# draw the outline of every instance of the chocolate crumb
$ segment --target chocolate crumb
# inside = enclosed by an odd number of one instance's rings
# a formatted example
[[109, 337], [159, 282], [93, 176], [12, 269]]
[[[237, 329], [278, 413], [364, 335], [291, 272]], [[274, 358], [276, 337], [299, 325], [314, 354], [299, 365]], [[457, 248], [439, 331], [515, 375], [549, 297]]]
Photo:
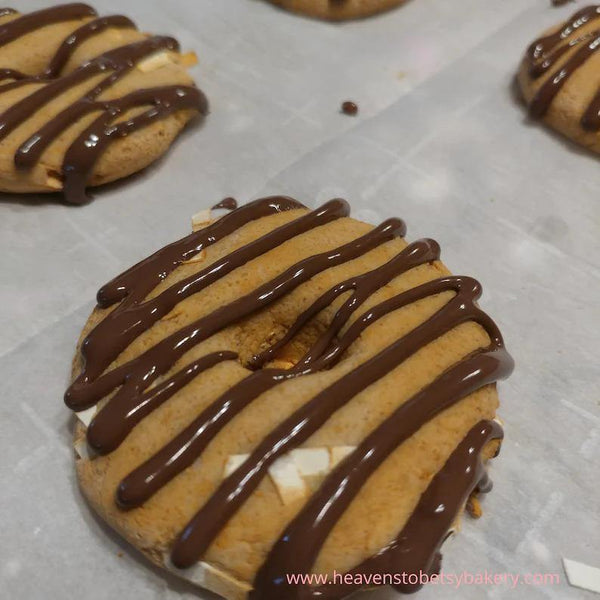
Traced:
[[555, 6], [561, 6], [573, 1], [574, 0], [551, 0], [552, 5]]
[[358, 105], [355, 103], [351, 101], [344, 101], [341, 106], [341, 109], [344, 114], [351, 116], [355, 116], [358, 112]]

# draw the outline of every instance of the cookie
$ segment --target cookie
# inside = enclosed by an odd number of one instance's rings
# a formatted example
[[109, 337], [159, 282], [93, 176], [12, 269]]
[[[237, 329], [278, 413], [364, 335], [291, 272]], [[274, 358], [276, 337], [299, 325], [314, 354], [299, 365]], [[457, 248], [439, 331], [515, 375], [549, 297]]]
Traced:
[[546, 124], [575, 142], [595, 152], [600, 152], [600, 50], [600, 5], [593, 5], [579, 10], [566, 22], [547, 31], [530, 45], [523, 59], [517, 77], [519, 87], [531, 117], [543, 120]]
[[79, 205], [87, 200], [85, 186], [97, 186], [123, 178], [145, 168], [165, 153], [175, 138], [191, 118], [207, 112], [207, 100], [186, 71], [186, 67], [194, 63], [194, 55], [180, 55], [178, 41], [168, 36], [154, 36], [139, 32], [129, 18], [119, 15], [99, 17], [91, 6], [76, 3], [57, 6], [22, 15], [11, 9], [0, 9], [0, 191], [15, 193], [63, 191], [66, 201]]
[[[206, 210], [195, 217], [195, 232], [148, 257], [99, 289], [96, 306], [82, 333], [65, 402], [78, 416], [74, 440], [77, 472], [83, 493], [96, 512], [155, 563], [228, 599], [343, 598], [360, 588], [391, 584], [403, 592], [417, 589], [416, 573], [436, 573], [440, 566], [440, 548], [472, 492], [490, 489], [483, 462], [497, 452], [503, 430], [494, 418], [498, 402], [495, 381], [508, 375], [513, 367], [495, 323], [477, 306], [481, 286], [470, 277], [453, 276], [439, 260], [439, 245], [429, 238], [406, 244], [404, 222], [392, 217], [376, 227], [351, 219], [348, 203], [337, 198], [312, 211], [289, 197], [260, 198], [211, 221]], [[287, 579], [309, 573], [338, 578], [330, 584]]]
[[355, 19], [369, 16], [389, 10], [403, 3], [406, 0], [270, 0], [271, 2], [288, 10], [313, 17], [329, 20], [342, 20]]

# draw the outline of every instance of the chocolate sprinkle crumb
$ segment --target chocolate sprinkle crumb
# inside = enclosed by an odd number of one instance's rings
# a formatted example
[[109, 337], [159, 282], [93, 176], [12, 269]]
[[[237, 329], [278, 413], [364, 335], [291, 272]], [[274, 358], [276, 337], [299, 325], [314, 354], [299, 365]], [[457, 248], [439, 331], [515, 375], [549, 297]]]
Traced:
[[351, 101], [346, 101], [342, 103], [341, 108], [342, 112], [347, 115], [351, 116], [355, 116], [358, 112], [358, 105], [355, 103]]

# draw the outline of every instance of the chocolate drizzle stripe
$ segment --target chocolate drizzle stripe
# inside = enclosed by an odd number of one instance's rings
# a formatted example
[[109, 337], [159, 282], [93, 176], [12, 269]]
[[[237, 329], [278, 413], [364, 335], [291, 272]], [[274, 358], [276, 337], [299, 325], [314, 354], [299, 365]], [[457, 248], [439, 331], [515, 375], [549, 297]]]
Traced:
[[[152, 299], [142, 303], [143, 298], [161, 279], [150, 278], [151, 286], [145, 286], [144, 275], [154, 268], [158, 268], [157, 273], [164, 276], [184, 260], [190, 254], [189, 249], [194, 248], [194, 254], [232, 233], [247, 222], [282, 211], [300, 208], [299, 204], [290, 199], [275, 197], [260, 200], [224, 217], [208, 227], [197, 232], [162, 251], [109, 284], [100, 291], [99, 296], [109, 302], [114, 289], [133, 290], [124, 303], [108, 315], [87, 337], [82, 348], [86, 364], [85, 369], [69, 389], [65, 398], [67, 405], [78, 410], [91, 406], [100, 400], [105, 393], [95, 394], [91, 386], [92, 381], [98, 378], [109, 364], [141, 333], [176, 306], [180, 301], [201, 290], [228, 273], [279, 244], [313, 228], [349, 214], [348, 204], [343, 201], [331, 201], [320, 209], [280, 227], [171, 287]], [[135, 284], [135, 280], [143, 282], [139, 289]]]
[[[403, 223], [395, 219], [390, 219], [358, 239], [334, 250], [312, 256], [298, 263], [251, 293], [242, 297], [175, 332], [136, 358], [90, 382], [82, 380], [70, 388], [67, 399], [71, 408], [83, 409], [94, 404], [117, 386], [121, 386], [110, 402], [118, 403], [123, 398], [147, 388], [189, 350], [227, 326], [269, 305], [325, 269], [341, 264], [358, 257], [396, 236]], [[99, 454], [106, 451], [95, 437], [90, 436], [91, 427], [88, 431], [88, 442]]]
[[560, 43], [569, 38], [583, 26], [592, 21], [600, 18], [600, 6], [594, 6], [593, 5], [584, 8], [574, 14], [567, 22], [563, 28], [549, 35], [540, 38], [533, 42], [528, 49], [527, 53], [527, 57], [530, 61], [534, 61], [542, 59], [550, 52], [556, 48]]
[[[262, 600], [280, 598], [282, 574], [285, 583], [285, 572], [295, 572], [287, 568], [300, 569], [296, 572], [310, 572], [322, 545], [333, 527], [369, 477], [398, 446], [416, 432], [425, 423], [470, 393], [507, 375], [513, 365], [503, 352], [495, 347], [461, 362], [445, 373], [399, 408], [381, 425], [372, 432], [359, 446], [326, 480], [275, 544], [265, 564], [257, 576], [254, 584], [256, 591], [253, 597]], [[417, 564], [410, 564], [409, 573], [414, 568], [429, 572], [435, 547], [427, 546], [409, 557]], [[290, 600], [311, 597], [305, 588], [285, 585], [285, 597]]]
[[0, 81], [7, 79], [16, 80], [20, 80], [24, 79], [28, 77], [27, 75], [18, 71], [8, 68], [0, 69]]
[[104, 432], [103, 438], [110, 436], [114, 448], [118, 447], [128, 433], [145, 417], [184, 387], [197, 376], [219, 363], [229, 360], [236, 360], [238, 354], [228, 351], [222, 351], [207, 355], [189, 364], [162, 383], [148, 390], [141, 395], [122, 398], [120, 403], [113, 403], [108, 410], [102, 409], [90, 424], [89, 430], [92, 437], [99, 429]]
[[582, 127], [588, 131], [595, 132], [600, 131], [600, 86], [598, 91], [590, 103], [583, 116], [581, 121]]
[[[29, 75], [16, 71], [12, 71], [17, 75], [16, 80], [0, 85], [0, 94], [19, 88], [38, 83], [38, 84], [43, 83], [36, 77], [30, 77]], [[9, 77], [4, 77], [5, 80]]]
[[[202, 92], [195, 88], [184, 86], [171, 86], [137, 91], [114, 101], [106, 103], [106, 111], [87, 128], [80, 135], [69, 148], [65, 155], [63, 165], [64, 184], [73, 198], [78, 198], [82, 201], [88, 200], [84, 190], [97, 161], [113, 141], [141, 130], [177, 111], [186, 110], [196, 110], [203, 113], [207, 110], [207, 102]], [[114, 120], [129, 109], [147, 105], [154, 106], [142, 114], [112, 126]]]
[[[49, 25], [72, 20], [76, 20], [88, 17], [93, 17], [97, 14], [93, 8], [85, 4], [79, 3], [72, 3], [52, 7], [23, 15], [0, 26], [0, 47], [14, 41], [22, 36]], [[8, 13], [2, 12], [1, 16], [15, 13], [10, 9], [2, 9], [12, 11]]]
[[589, 40], [598, 33], [595, 31], [568, 41], [568, 43], [558, 46], [547, 54], [542, 60], [536, 61], [532, 61], [530, 65], [529, 72], [530, 76], [535, 79], [540, 77], [549, 70], [557, 63], [559, 59], [575, 47]]
[[[82, 83], [93, 75], [100, 73], [102, 69], [98, 68], [93, 72], [93, 67], [83, 67], [65, 77], [54, 81], [40, 88], [38, 88], [31, 94], [5, 110], [0, 116], [0, 142], [4, 139], [18, 127], [31, 117], [31, 115], [63, 93], [71, 87]], [[38, 82], [36, 80], [26, 79], [16, 83], [25, 85]], [[3, 86], [2, 91], [6, 90], [9, 86]]]
[[236, 199], [231, 197], [227, 197], [222, 200], [216, 204], [212, 208], [213, 210], [218, 209], [235, 210], [238, 206]]
[[[558, 70], [548, 76], [547, 80], [539, 88], [529, 104], [529, 112], [532, 117], [537, 118], [542, 117], [547, 113], [555, 98], [575, 71], [587, 62], [596, 52], [600, 47], [600, 29], [588, 32], [582, 35], [575, 36], [582, 27], [600, 18], [600, 6], [589, 6], [579, 11], [567, 22], [563, 28], [554, 33], [539, 39], [532, 43], [526, 52], [526, 60], [529, 64], [529, 76], [535, 79], [548, 72], [563, 57], [570, 52], [572, 53], [564, 62]], [[589, 131], [600, 131], [600, 91], [594, 98], [586, 110], [581, 121], [582, 127]]]
[[61, 44], [44, 72], [44, 76], [50, 78], [57, 77], [60, 73], [72, 55], [79, 46], [87, 40], [94, 36], [99, 34], [109, 28], [127, 28], [136, 29], [135, 24], [127, 17], [120, 15], [111, 15], [113, 16], [104, 17], [93, 20], [85, 24], [69, 35]]
[[[455, 518], [471, 493], [476, 489], [486, 493], [491, 488], [481, 457], [482, 450], [490, 441], [503, 439], [502, 427], [495, 421], [481, 421], [472, 428], [450, 456], [443, 467], [433, 478], [421, 497], [417, 506], [399, 534], [384, 550], [352, 569], [351, 574], [373, 575], [377, 573], [402, 573], [418, 575], [422, 572], [431, 574], [439, 572], [441, 557], [439, 551]], [[317, 597], [323, 600], [334, 599], [356, 591], [357, 586], [338, 583], [311, 590], [309, 597]], [[420, 584], [407, 583], [393, 586], [400, 592], [411, 593], [420, 588]]]
[[552, 74], [541, 86], [530, 103], [529, 110], [530, 114], [534, 117], [540, 117], [545, 115], [554, 99], [573, 73], [587, 61], [600, 47], [600, 36], [598, 31], [591, 40], [581, 47], [561, 66], [560, 70]]
[[[17, 80], [0, 86], [0, 93], [31, 84], [40, 84], [28, 95], [0, 115], [0, 142], [43, 107], [74, 87], [106, 72], [107, 76], [81, 97], [52, 118], [39, 130], [21, 144], [15, 155], [15, 167], [22, 170], [29, 170], [39, 162], [44, 151], [65, 129], [89, 114], [96, 112], [101, 114], [80, 135], [66, 151], [62, 168], [63, 187], [66, 200], [75, 204], [81, 204], [89, 200], [84, 191], [97, 160], [113, 141], [123, 138], [181, 110], [193, 110], [205, 115], [209, 106], [202, 92], [191, 86], [177, 85], [144, 89], [110, 101], [98, 101], [98, 97], [123, 77], [143, 59], [159, 50], [178, 51], [180, 47], [174, 38], [157, 36], [115, 48], [89, 61], [68, 75], [57, 78], [74, 51], [85, 41], [111, 27], [124, 28], [136, 28], [126, 16], [114, 15], [89, 21], [72, 32], [61, 44], [45, 70], [40, 75], [28, 76], [7, 70], [0, 72], [0, 80], [10, 78]], [[20, 17], [0, 27], [0, 38], [13, 40], [31, 30], [52, 22], [97, 15], [86, 5], [74, 4], [61, 6]], [[128, 110], [148, 105], [148, 110], [130, 120], [113, 124], [118, 117]], [[80, 17], [72, 16], [82, 13]]]
[[[430, 319], [337, 381], [314, 397], [280, 425], [263, 440], [240, 467], [225, 480], [188, 525], [174, 546], [172, 556], [173, 563], [182, 568], [190, 566], [202, 556], [219, 532], [257, 487], [275, 460], [303, 443], [314, 433], [338, 410], [359, 393], [386, 375], [421, 348], [463, 322], [474, 320], [481, 323], [492, 336], [496, 333], [482, 312], [472, 303], [479, 294], [479, 286], [472, 279], [448, 278], [412, 289], [373, 309], [379, 317], [428, 295], [454, 289], [458, 294]], [[435, 415], [426, 413], [426, 418], [410, 419], [410, 401], [403, 406], [407, 422], [405, 426], [413, 433], [429, 418]], [[439, 411], [443, 405], [442, 399], [435, 396], [435, 406]], [[359, 321], [358, 327], [364, 328], [364, 322]], [[425, 403], [417, 406], [422, 411]], [[299, 572], [307, 572], [301, 568]]]
[[[88, 433], [88, 438], [93, 447], [102, 452], [108, 452], [114, 450], [122, 441], [132, 428], [120, 418], [124, 406], [132, 406], [140, 400], [134, 393], [126, 396], [119, 402], [110, 401], [98, 414], [90, 426]], [[330, 203], [324, 207], [329, 211], [321, 210], [291, 223], [289, 230], [297, 234], [306, 229], [306, 224], [315, 225], [315, 217], [326, 217], [328, 222], [332, 217], [339, 217], [346, 206], [341, 203]], [[225, 261], [220, 261], [198, 274], [195, 281], [203, 281], [208, 274], [217, 273], [221, 276], [224, 269], [220, 266], [222, 262], [228, 267], [227, 272], [244, 263], [247, 255], [243, 250], [250, 249], [255, 243], [247, 245], [241, 252], [233, 252]], [[155, 318], [157, 312], [163, 312], [164, 302], [164, 297], [157, 296], [158, 304], [154, 303], [146, 306], [142, 319]], [[183, 295], [182, 289], [190, 289], [189, 283], [185, 280], [176, 287], [172, 288], [163, 293], [175, 298], [179, 295]], [[283, 231], [289, 227], [285, 226], [274, 231], [267, 241], [271, 243], [277, 239], [277, 234], [288, 233]], [[92, 332], [99, 348], [104, 351], [106, 347], [102, 343], [103, 337], [96, 332]], [[127, 333], [134, 327], [128, 325], [131, 321], [127, 320], [124, 325], [120, 325], [120, 332]], [[214, 318], [214, 314], [206, 316], [203, 320], [207, 321]], [[112, 362], [111, 358], [103, 358], [107, 361]], [[204, 288], [211, 281], [204, 282]], [[91, 361], [95, 363], [98, 355]], [[113, 350], [110, 357], [115, 356]], [[134, 313], [136, 319], [140, 318]]]
[[[305, 314], [314, 314], [326, 306], [321, 300], [326, 299], [329, 305], [340, 293], [354, 289], [354, 293], [339, 309], [328, 331], [323, 334], [295, 367], [289, 370], [277, 369], [265, 369], [252, 374], [230, 389], [205, 410], [180, 434], [167, 445], [123, 480], [118, 489], [117, 500], [122, 507], [131, 508], [142, 504], [171, 479], [194, 462], [218, 432], [257, 397], [282, 382], [333, 366], [342, 354], [367, 326], [382, 316], [383, 312], [372, 311], [360, 319], [337, 342], [332, 341], [351, 316], [371, 293], [401, 273], [413, 267], [435, 259], [440, 248], [427, 239], [414, 244], [392, 260], [377, 269], [334, 288], [336, 294], [325, 294], [300, 316], [291, 329], [298, 331], [298, 324], [306, 322]], [[110, 436], [117, 420], [109, 415], [102, 425], [102, 444]], [[425, 287], [416, 293], [428, 294], [431, 288]], [[394, 306], [392, 302], [385, 305], [385, 309]], [[97, 442], [95, 430], [92, 434]]]
[[[164, 247], [119, 275], [101, 288], [96, 296], [99, 308], [108, 308], [125, 299], [130, 303], [140, 302], [163, 280], [181, 264], [212, 244], [226, 237], [247, 223], [277, 213], [305, 208], [302, 204], [291, 198], [282, 196], [271, 196], [254, 201], [225, 216], [208, 226]], [[344, 215], [349, 214], [349, 208], [345, 201], [340, 201], [345, 203]]]
[[[440, 251], [439, 245], [434, 240], [426, 239], [412, 243], [402, 252], [381, 267], [337, 284], [325, 293], [300, 315], [283, 337], [261, 353], [251, 359], [250, 367], [254, 369], [261, 368], [265, 363], [274, 358], [276, 353], [295, 337], [302, 328], [323, 309], [330, 305], [340, 295], [352, 290], [354, 293], [337, 312], [331, 325], [324, 335], [298, 364], [296, 370], [310, 365], [327, 347], [356, 310], [365, 302], [372, 293], [402, 273], [419, 265], [439, 259]], [[346, 349], [350, 345], [338, 342], [323, 359], [331, 360], [333, 356]], [[357, 329], [356, 334], [346, 334], [344, 340], [356, 338], [361, 333]]]
[[[86, 92], [82, 100], [88, 102], [97, 97], [122, 77], [142, 59], [160, 49], [177, 50], [177, 43], [173, 38], [157, 36], [114, 49], [87, 63], [66, 76], [59, 79], [54, 80], [9, 108], [0, 117], [0, 140], [2, 140], [30, 117], [35, 112], [71, 88], [83, 83], [95, 76], [105, 73], [109, 75], [92, 89]], [[79, 110], [76, 103], [68, 107], [65, 111]]]
[[[283, 597], [277, 582], [283, 572], [309, 572], [328, 534], [367, 479], [391, 452], [432, 418], [472, 392], [507, 375], [513, 367], [495, 324], [476, 305], [482, 289], [475, 280], [465, 277], [442, 277], [403, 292], [370, 308], [351, 321], [367, 299], [401, 273], [439, 258], [439, 246], [432, 240], [418, 240], [380, 266], [334, 285], [300, 313], [285, 335], [250, 361], [252, 372], [211, 403], [179, 434], [122, 480], [115, 499], [124, 510], [140, 506], [178, 474], [193, 463], [224, 426], [261, 394], [288, 380], [333, 367], [364, 330], [387, 314], [425, 298], [451, 291], [455, 295], [430, 318], [313, 397], [266, 436], [237, 471], [224, 480], [189, 523], [172, 547], [172, 561], [178, 567], [188, 567], [201, 557], [224, 526], [251, 495], [276, 459], [304, 442], [341, 407], [428, 344], [468, 320], [481, 324], [492, 343], [457, 363], [397, 409], [332, 472], [278, 541], [255, 581], [254, 599], [274, 600]], [[105, 372], [124, 348], [182, 301], [228, 273], [298, 235], [349, 214], [347, 203], [336, 199], [275, 229], [147, 300], [148, 294], [174, 269], [207, 246], [233, 233], [246, 222], [303, 206], [287, 197], [262, 199], [231, 212], [218, 221], [161, 250], [104, 286], [98, 293], [99, 306], [106, 308], [118, 303], [81, 345], [86, 367], [68, 390], [64, 400], [75, 410], [86, 408], [115, 392], [91, 422], [87, 432], [88, 443], [101, 454], [115, 450], [138, 422], [192, 381], [199, 374], [223, 361], [240, 359], [228, 349], [195, 360], [161, 381], [184, 354], [218, 331], [265, 308], [326, 269], [351, 261], [406, 231], [403, 222], [394, 218], [336, 249], [305, 258], [250, 293], [178, 330], [133, 360]], [[434, 569], [443, 532], [474, 484], [472, 479], [460, 478], [449, 491], [448, 510], [422, 540], [417, 535], [431, 510], [430, 488], [477, 457], [465, 455], [463, 446], [492, 435], [484, 423], [479, 439], [473, 429], [434, 479], [402, 533], [390, 547], [362, 565], [373, 569], [376, 561]], [[291, 369], [263, 368], [301, 329], [343, 294], [348, 294], [326, 329]], [[284, 590], [286, 599], [318, 597], [319, 592], [300, 586]], [[327, 597], [340, 598], [347, 588], [329, 591]], [[408, 539], [417, 549], [406, 558]], [[475, 477], [481, 481], [480, 466]]]

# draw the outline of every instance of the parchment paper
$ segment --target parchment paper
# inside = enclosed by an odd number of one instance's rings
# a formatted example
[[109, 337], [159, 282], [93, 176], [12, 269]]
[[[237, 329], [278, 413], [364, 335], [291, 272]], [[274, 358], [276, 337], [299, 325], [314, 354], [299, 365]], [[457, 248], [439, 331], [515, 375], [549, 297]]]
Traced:
[[[166, 599], [199, 597], [195, 589], [153, 569], [95, 518], [77, 491], [70, 442], [71, 415], [62, 402], [75, 344], [100, 285], [156, 248], [187, 233], [191, 214], [231, 194], [243, 202], [266, 194], [287, 193], [313, 206], [337, 195], [350, 199], [357, 217], [374, 222], [395, 214], [407, 220], [410, 238], [433, 237], [441, 243], [444, 262], [457, 273], [473, 275], [485, 285], [482, 304], [499, 323], [518, 366], [511, 380], [500, 385], [506, 441], [491, 470], [496, 489], [483, 501], [484, 515], [477, 523], [467, 518], [458, 539], [445, 551], [444, 570], [561, 574], [560, 587], [429, 587], [418, 593], [419, 600], [458, 598], [578, 599], [595, 597], [565, 584], [561, 556], [600, 566], [599, 474], [600, 424], [598, 356], [600, 352], [600, 205], [598, 159], [528, 121], [511, 91], [511, 80], [523, 50], [540, 31], [585, 5], [579, 2], [552, 9], [549, 0], [413, 0], [394, 12], [360, 22], [333, 25], [292, 16], [258, 0], [95, 0], [101, 13], [127, 13], [145, 30], [172, 34], [200, 56], [194, 75], [212, 103], [206, 124], [189, 130], [160, 164], [137, 177], [95, 193], [96, 201], [82, 208], [65, 206], [48, 197], [0, 196], [0, 370], [2, 385], [0, 483], [0, 597], [14, 599]], [[341, 100], [359, 103], [358, 117], [339, 114]], [[47, 5], [43, 0], [17, 0], [18, 8], [25, 12]], [[398, 597], [389, 588], [364, 597], [381, 600]]]

